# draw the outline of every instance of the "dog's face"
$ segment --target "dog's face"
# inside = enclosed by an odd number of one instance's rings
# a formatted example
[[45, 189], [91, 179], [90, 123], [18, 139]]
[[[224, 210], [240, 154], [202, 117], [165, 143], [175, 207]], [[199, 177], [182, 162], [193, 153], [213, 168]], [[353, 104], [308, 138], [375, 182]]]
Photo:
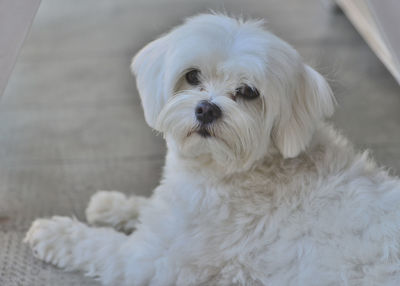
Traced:
[[285, 42], [263, 29], [261, 22], [237, 20], [223, 15], [204, 14], [189, 19], [182, 25], [144, 47], [135, 57], [132, 64], [132, 69], [137, 79], [137, 85], [141, 98], [146, 120], [149, 125], [164, 134], [170, 148], [188, 158], [208, 157], [232, 171], [249, 168], [256, 161], [272, 150], [278, 150], [285, 157], [295, 157], [307, 147], [314, 131], [323, 118], [333, 113], [334, 101], [331, 90], [321, 75], [303, 63], [295, 50]]

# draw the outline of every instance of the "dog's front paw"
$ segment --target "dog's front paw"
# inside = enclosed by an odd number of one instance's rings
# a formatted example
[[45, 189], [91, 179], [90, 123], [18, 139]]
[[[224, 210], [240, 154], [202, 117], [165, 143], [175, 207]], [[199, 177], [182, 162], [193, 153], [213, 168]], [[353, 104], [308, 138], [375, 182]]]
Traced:
[[29, 244], [35, 256], [40, 259], [58, 266], [63, 267], [67, 266], [71, 259], [71, 249], [73, 246], [74, 238], [77, 234], [76, 226], [80, 223], [68, 217], [53, 217], [50, 219], [38, 219], [33, 222], [23, 241]]
[[86, 210], [86, 218], [89, 224], [101, 226], [110, 226], [125, 232], [131, 232], [134, 228], [138, 214], [136, 208], [130, 204], [130, 202], [126, 195], [120, 192], [114, 191], [99, 191], [92, 196]]
[[86, 210], [86, 218], [88, 223], [96, 225], [105, 225], [103, 224], [113, 225], [117, 224], [119, 221], [118, 213], [120, 212], [120, 208], [125, 204], [127, 199], [124, 194], [116, 191], [99, 191], [92, 196]]

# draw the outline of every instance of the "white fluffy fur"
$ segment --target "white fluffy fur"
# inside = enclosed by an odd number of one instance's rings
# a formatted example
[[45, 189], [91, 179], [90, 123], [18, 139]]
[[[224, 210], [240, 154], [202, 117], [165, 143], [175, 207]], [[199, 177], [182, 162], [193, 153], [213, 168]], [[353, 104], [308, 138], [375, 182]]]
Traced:
[[[36, 220], [25, 238], [38, 258], [67, 269], [84, 271], [87, 275], [96, 277], [106, 285], [400, 285], [400, 182], [377, 167], [367, 153], [359, 153], [323, 119], [332, 114], [335, 102], [327, 82], [315, 70], [304, 64], [295, 50], [286, 43], [263, 29], [261, 21], [244, 21], [217, 14], [204, 14], [189, 19], [181, 26], [144, 47], [133, 60], [132, 69], [137, 79], [137, 84], [148, 124], [163, 134], [169, 147], [162, 181], [150, 199], [137, 197], [127, 198], [118, 192], [101, 192], [92, 198], [87, 210], [88, 223], [106, 225], [128, 231], [137, 228], [132, 234], [126, 235], [109, 228], [90, 227], [72, 219], [60, 217]], [[204, 138], [194, 132], [197, 125], [193, 110], [200, 100], [210, 100], [221, 108], [223, 116], [209, 127], [212, 137]], [[257, 87], [261, 98], [249, 101], [234, 97], [235, 88], [244, 83]], [[185, 82], [184, 72], [197, 67], [201, 72], [201, 86], [194, 87]]]

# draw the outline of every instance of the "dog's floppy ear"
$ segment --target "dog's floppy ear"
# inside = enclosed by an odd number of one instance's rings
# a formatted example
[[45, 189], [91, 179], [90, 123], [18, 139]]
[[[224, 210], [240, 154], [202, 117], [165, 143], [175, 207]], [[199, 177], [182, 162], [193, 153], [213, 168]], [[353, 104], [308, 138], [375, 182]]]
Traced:
[[280, 110], [284, 114], [289, 114], [286, 118], [282, 116], [278, 119], [272, 135], [275, 144], [285, 158], [291, 158], [295, 157], [307, 147], [317, 126], [323, 119], [332, 115], [336, 101], [335, 100], [330, 86], [322, 76], [308, 65], [304, 65], [295, 85], [291, 98], [288, 103], [290, 105], [282, 107], [287, 110]]
[[146, 121], [150, 127], [155, 128], [155, 124], [157, 117], [168, 97], [169, 87], [166, 81], [166, 56], [168, 49], [168, 35], [166, 35], [149, 43], [136, 54], [132, 61], [131, 70], [136, 77], [136, 81], [143, 108]]

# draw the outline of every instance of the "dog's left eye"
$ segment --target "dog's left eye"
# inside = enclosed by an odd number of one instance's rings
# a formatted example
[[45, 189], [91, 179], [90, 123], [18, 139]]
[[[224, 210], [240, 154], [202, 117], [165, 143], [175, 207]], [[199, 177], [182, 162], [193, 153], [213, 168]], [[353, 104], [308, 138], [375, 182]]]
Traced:
[[235, 96], [238, 97], [242, 97], [243, 99], [250, 100], [255, 99], [260, 96], [258, 90], [247, 85], [244, 85], [236, 89], [236, 93]]
[[199, 80], [200, 71], [196, 69], [190, 71], [185, 74], [186, 81], [191, 85], [192, 85], [196, 86], [200, 84], [200, 78]]

